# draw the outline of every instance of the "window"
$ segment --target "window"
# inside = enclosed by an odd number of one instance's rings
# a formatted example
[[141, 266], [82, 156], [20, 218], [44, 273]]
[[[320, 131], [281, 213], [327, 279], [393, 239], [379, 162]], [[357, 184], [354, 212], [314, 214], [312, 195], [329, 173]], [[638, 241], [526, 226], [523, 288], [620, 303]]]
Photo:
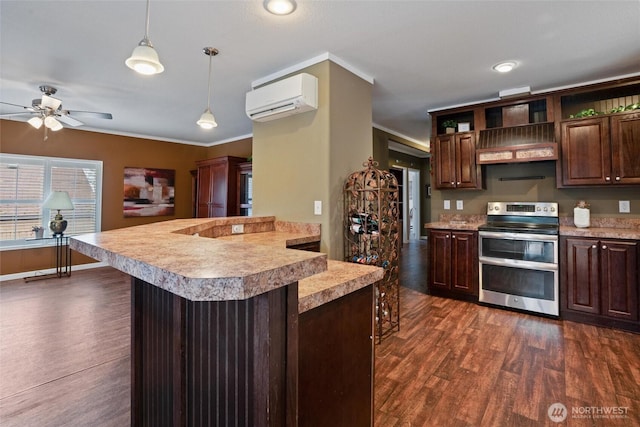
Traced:
[[58, 211], [41, 208], [43, 203], [52, 191], [67, 191], [74, 205], [74, 209], [60, 212], [69, 223], [64, 235], [74, 235], [100, 231], [102, 172], [102, 162], [98, 161], [4, 154], [0, 154], [0, 247], [3, 249], [38, 245], [44, 242], [33, 242], [34, 235], [32, 228], [38, 226], [45, 227], [45, 236], [50, 235], [48, 223]]

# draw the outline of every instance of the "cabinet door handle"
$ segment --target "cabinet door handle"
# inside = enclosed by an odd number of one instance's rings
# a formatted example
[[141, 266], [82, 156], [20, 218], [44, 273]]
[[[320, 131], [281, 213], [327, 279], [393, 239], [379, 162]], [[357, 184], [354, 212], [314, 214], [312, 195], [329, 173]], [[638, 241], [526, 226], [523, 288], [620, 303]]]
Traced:
[[597, 245], [593, 244], [595, 245], [592, 245], [592, 248], [595, 249], [597, 248]]
[[622, 179], [618, 176], [616, 176], [615, 180], [618, 181], [620, 181]]
[[451, 237], [447, 234], [446, 237], [447, 238]]
[[607, 247], [608, 246], [604, 245], [602, 247], [603, 250], [607, 249]]
[[455, 182], [453, 181], [451, 181], [451, 185], [455, 185]]
[[456, 238], [456, 236], [454, 235], [452, 235], [452, 238]]
[[457, 185], [460, 185], [462, 183], [459, 181], [458, 180]]
[[605, 176], [605, 181], [610, 181], [611, 179], [608, 175], [606, 178]]

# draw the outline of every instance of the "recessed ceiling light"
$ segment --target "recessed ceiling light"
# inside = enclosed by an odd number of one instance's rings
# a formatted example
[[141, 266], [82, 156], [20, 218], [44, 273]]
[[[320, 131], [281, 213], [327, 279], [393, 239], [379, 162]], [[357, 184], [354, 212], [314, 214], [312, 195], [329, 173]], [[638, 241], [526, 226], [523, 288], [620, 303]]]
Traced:
[[517, 64], [515, 61], [506, 61], [497, 64], [493, 66], [493, 70], [503, 73], [509, 72], [516, 68]]
[[295, 0], [264, 0], [264, 6], [266, 10], [273, 14], [278, 15], [287, 15], [293, 12], [296, 8], [296, 4]]

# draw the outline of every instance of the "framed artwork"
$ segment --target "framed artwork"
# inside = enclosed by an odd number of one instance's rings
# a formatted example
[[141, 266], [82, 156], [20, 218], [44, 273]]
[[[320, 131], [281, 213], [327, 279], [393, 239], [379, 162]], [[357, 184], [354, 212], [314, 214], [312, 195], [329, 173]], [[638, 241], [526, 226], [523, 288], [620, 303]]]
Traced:
[[163, 216], [174, 215], [175, 211], [174, 203], [175, 191], [175, 170], [167, 169], [160, 169], [133, 167], [124, 167], [124, 198], [123, 211], [124, 217], [159, 216]]

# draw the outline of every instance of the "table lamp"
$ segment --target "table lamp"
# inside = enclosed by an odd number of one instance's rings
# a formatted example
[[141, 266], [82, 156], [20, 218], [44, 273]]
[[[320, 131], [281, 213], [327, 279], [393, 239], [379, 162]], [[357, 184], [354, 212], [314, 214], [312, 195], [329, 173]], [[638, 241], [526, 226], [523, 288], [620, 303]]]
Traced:
[[60, 213], [60, 210], [65, 209], [75, 209], [67, 191], [53, 191], [45, 201], [42, 208], [49, 209], [56, 209], [57, 213], [54, 219], [49, 222], [49, 226], [54, 236], [58, 235], [62, 236], [67, 227], [67, 222]]

